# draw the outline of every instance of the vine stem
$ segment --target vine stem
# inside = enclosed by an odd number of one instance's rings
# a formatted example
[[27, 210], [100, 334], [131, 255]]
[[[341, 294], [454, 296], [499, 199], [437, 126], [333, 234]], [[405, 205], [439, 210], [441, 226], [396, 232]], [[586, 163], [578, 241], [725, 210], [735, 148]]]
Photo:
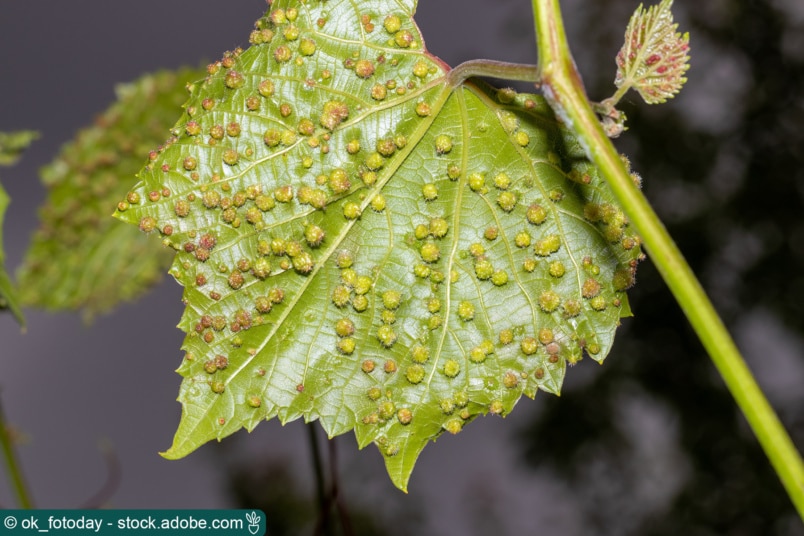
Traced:
[[20, 464], [17, 458], [12, 440], [8, 432], [7, 423], [2, 405], [2, 400], [0, 400], [0, 443], [2, 447], [4, 458], [10, 478], [12, 486], [17, 496], [20, 507], [24, 509], [29, 509], [33, 508], [33, 502], [25, 482]]
[[539, 71], [542, 90], [555, 112], [579, 138], [589, 156], [599, 169], [642, 239], [645, 248], [690, 322], [755, 434], [800, 515], [804, 520], [804, 464], [790, 437], [759, 387], [716, 311], [680, 251], [640, 190], [636, 187], [612, 143], [605, 134], [587, 98], [567, 42], [558, 0], [532, 0], [539, 58]]

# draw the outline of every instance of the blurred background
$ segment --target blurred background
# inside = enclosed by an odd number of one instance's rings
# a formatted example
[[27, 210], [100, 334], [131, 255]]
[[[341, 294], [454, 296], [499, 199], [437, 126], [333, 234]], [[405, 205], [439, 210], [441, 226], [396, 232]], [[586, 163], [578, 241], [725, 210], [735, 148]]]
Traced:
[[[358, 452], [352, 435], [337, 438], [332, 449], [314, 425], [324, 469], [337, 459], [341, 512], [332, 511], [331, 533], [344, 533], [343, 511], [354, 534], [487, 535], [529, 534], [672, 535], [803, 535], [804, 527], [721, 380], [649, 260], [640, 265], [637, 286], [629, 292], [635, 317], [625, 320], [605, 367], [586, 360], [569, 372], [561, 399], [545, 395], [523, 400], [508, 418], [480, 418], [457, 437], [443, 437], [423, 452], [406, 496], [392, 486], [374, 447]], [[684, 91], [666, 105], [648, 107], [632, 92], [621, 104], [630, 128], [616, 143], [644, 178], [644, 189], [702, 281], [800, 450], [804, 447], [804, 4], [800, 0], [676, 0], [674, 11], [681, 30], [691, 32], [692, 64]], [[5, 413], [20, 441], [19, 454], [38, 507], [71, 508], [97, 504], [118, 508], [261, 508], [267, 513], [269, 534], [313, 534], [319, 522], [310, 433], [305, 425], [268, 423], [203, 448], [182, 461], [166, 461], [156, 454], [169, 446], [181, 411], [177, 401], [182, 334], [175, 326], [182, 312], [180, 287], [167, 278], [155, 291], [86, 325], [78, 314], [27, 311], [28, 331], [22, 335], [9, 314], [0, 317], [0, 389]], [[36, 170], [53, 159], [59, 148], [114, 100], [113, 86], [152, 71], [211, 61], [237, 46], [246, 46], [251, 25], [265, 10], [265, 0], [176, 0], [32, 2], [0, 0], [0, 131], [35, 129], [42, 134], [16, 167], [0, 169], [0, 179], [12, 198], [4, 233], [8, 269], [12, 272], [21, 262], [45, 194]], [[416, 17], [430, 50], [451, 65], [477, 57], [533, 63], [537, 60], [528, 0], [422, 0]], [[576, 59], [591, 98], [599, 101], [613, 93], [614, 59], [635, 0], [565, 0], [562, 5]], [[3, 467], [0, 498], [2, 507], [15, 506]]]

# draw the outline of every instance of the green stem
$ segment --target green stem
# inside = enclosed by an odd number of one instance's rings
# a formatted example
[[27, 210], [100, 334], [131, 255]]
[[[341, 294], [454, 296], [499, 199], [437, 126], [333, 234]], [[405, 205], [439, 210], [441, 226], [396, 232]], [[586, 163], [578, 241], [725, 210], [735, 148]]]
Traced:
[[536, 28], [540, 72], [543, 91], [555, 111], [575, 132], [623, 207], [624, 211], [639, 233], [648, 252], [700, 339], [759, 441], [800, 515], [804, 520], [804, 464], [792, 441], [759, 387], [718, 315], [681, 253], [642, 193], [634, 184], [616, 150], [603, 131], [586, 96], [567, 43], [558, 0], [532, 0]]
[[17, 458], [12, 440], [9, 435], [1, 399], [0, 401], [0, 440], [6, 465], [10, 476], [11, 484], [17, 496], [20, 507], [24, 509], [33, 509], [33, 504], [25, 482], [19, 462]]

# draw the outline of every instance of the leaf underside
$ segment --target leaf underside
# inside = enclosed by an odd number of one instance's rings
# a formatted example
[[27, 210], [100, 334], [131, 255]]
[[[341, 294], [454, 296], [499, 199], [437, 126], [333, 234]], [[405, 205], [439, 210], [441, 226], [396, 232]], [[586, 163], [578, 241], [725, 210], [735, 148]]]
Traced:
[[87, 320], [112, 308], [120, 302], [134, 299], [160, 280], [173, 258], [172, 249], [159, 247], [158, 241], [110, 218], [118, 202], [130, 189], [131, 179], [143, 165], [153, 147], [163, 142], [187, 97], [186, 83], [202, 78], [205, 74], [197, 69], [184, 69], [177, 72], [165, 71], [144, 76], [135, 82], [118, 86], [116, 90], [118, 100], [97, 119], [93, 125], [80, 131], [74, 140], [65, 145], [56, 159], [41, 170], [41, 177], [48, 191], [47, 198], [39, 211], [40, 223], [19, 272], [21, 300], [27, 305], [55, 309], [82, 309]]
[[[25, 320], [19, 304], [17, 293], [5, 268], [5, 251], [3, 245], [3, 225], [6, 211], [10, 202], [10, 198], [4, 188], [0, 184], [0, 310], [9, 310], [20, 325], [24, 328]], [[38, 137], [38, 133], [31, 131], [20, 131], [11, 133], [0, 133], [0, 166], [9, 166], [15, 164], [22, 152]]]
[[[585, 352], [600, 362], [610, 349], [619, 317], [629, 314], [624, 290], [632, 284], [639, 247], [624, 217], [577, 142], [556, 121], [541, 96], [494, 90], [472, 82], [451, 88], [443, 63], [426, 52], [412, 17], [416, 2], [280, 1], [257, 23], [250, 49], [225, 54], [194, 91], [172, 139], [138, 177], [139, 203], [124, 206], [117, 216], [169, 241], [177, 251], [171, 273], [183, 285], [186, 308], [179, 327], [186, 332], [180, 396], [184, 412], [172, 447], [163, 455], [178, 459], [205, 443], [271, 418], [319, 420], [330, 437], [354, 430], [360, 448], [374, 442], [383, 454], [393, 483], [404, 490], [419, 452], [444, 431], [456, 433], [479, 414], [508, 414], [521, 395], [560, 391], [567, 363], [576, 363]], [[151, 202], [146, 193], [168, 189], [171, 195]]]

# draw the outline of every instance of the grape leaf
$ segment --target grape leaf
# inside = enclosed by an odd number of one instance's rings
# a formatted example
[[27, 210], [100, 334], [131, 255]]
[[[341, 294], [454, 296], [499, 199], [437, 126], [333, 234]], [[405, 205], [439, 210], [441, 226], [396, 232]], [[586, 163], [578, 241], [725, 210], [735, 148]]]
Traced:
[[[10, 198], [4, 188], [0, 184], [0, 310], [9, 310], [21, 326], [25, 328], [25, 320], [18, 302], [17, 293], [5, 268], [5, 253], [2, 236], [5, 213], [10, 202]], [[38, 137], [38, 133], [31, 131], [21, 131], [12, 133], [0, 133], [0, 166], [9, 166], [15, 164], [22, 152]]]
[[652, 6], [646, 10], [641, 3], [632, 16], [627, 27], [623, 46], [616, 56], [617, 70], [614, 84], [619, 88], [633, 88], [637, 90], [645, 102], [649, 104], [662, 103], [676, 95], [687, 80], [684, 75], [689, 68], [689, 33], [681, 34], [676, 31], [678, 26], [674, 21], [671, 9], [673, 0], [663, 0], [660, 4]]
[[[383, 454], [393, 483], [404, 490], [419, 452], [443, 432], [457, 433], [478, 414], [508, 414], [522, 394], [533, 397], [539, 389], [558, 394], [567, 367], [587, 353], [600, 362], [610, 349], [620, 316], [630, 314], [624, 290], [633, 283], [640, 243], [579, 144], [556, 120], [542, 97], [468, 83], [452, 87], [447, 66], [427, 52], [412, 18], [416, 2], [278, 1], [256, 25], [249, 49], [226, 53], [194, 91], [170, 141], [142, 171], [134, 193], [139, 202], [122, 205], [116, 216], [160, 235], [178, 251], [170, 273], [183, 285], [186, 308], [179, 327], [187, 333], [181, 367], [183, 416], [167, 458], [183, 457], [210, 439], [219, 439], [270, 418], [318, 420], [331, 437], [354, 429], [360, 448], [374, 442]], [[171, 195], [149, 200], [146, 192], [163, 190]]]
[[116, 89], [117, 101], [98, 117], [93, 125], [80, 131], [74, 140], [65, 145], [56, 159], [41, 170], [41, 177], [48, 191], [47, 198], [39, 211], [40, 225], [33, 238], [19, 272], [21, 300], [26, 304], [51, 309], [82, 309], [87, 320], [121, 302], [135, 298], [161, 279], [172, 259], [172, 249], [159, 249], [158, 242], [108, 217], [131, 186], [130, 181], [145, 162], [151, 149], [163, 141], [187, 97], [186, 83], [204, 77], [203, 70], [184, 69], [177, 72], [164, 71], [144, 76], [133, 83], [119, 85]]

